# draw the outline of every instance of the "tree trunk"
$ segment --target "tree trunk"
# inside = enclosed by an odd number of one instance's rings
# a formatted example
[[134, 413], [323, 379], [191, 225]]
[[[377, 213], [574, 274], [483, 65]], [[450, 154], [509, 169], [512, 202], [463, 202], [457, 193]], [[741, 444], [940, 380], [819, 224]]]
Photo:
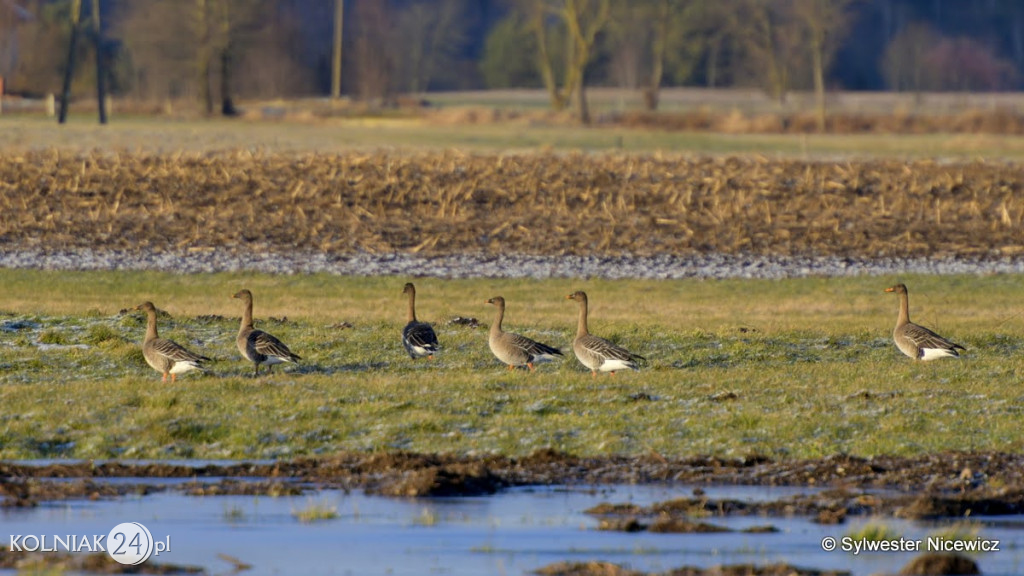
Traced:
[[707, 85], [709, 88], [713, 88], [717, 87], [718, 64], [718, 60], [721, 43], [721, 38], [717, 36], [711, 41], [708, 49], [707, 76]]
[[197, 79], [199, 83], [200, 96], [207, 114], [212, 116], [214, 109], [214, 105], [210, 74], [210, 66], [212, 53], [211, 38], [207, 6], [207, 0], [196, 0], [196, 11], [199, 46], [197, 57]]
[[816, 109], [816, 120], [818, 132], [823, 134], [826, 130], [826, 104], [824, 80], [824, 70], [823, 57], [824, 43], [822, 37], [823, 35], [820, 30], [812, 32], [812, 39], [810, 45], [812, 52], [812, 62]]
[[548, 92], [552, 107], [556, 111], [561, 111], [565, 106], [565, 102], [561, 95], [555, 79], [552, 65], [550, 61], [547, 49], [547, 37], [545, 29], [543, 7], [541, 1], [537, 1], [533, 4], [530, 20], [530, 26], [534, 32], [538, 47], [538, 66], [545, 87]]
[[670, 15], [670, 9], [669, 0], [660, 0], [659, 5], [659, 11], [657, 15], [657, 20], [654, 24], [654, 33], [652, 49], [652, 70], [650, 80], [644, 95], [645, 108], [650, 111], [654, 111], [658, 108], [660, 87], [662, 81]]
[[103, 52], [104, 54], [101, 21], [101, 0], [92, 0], [92, 8], [93, 28], [96, 57], [96, 70], [97, 100], [99, 116], [99, 124], [107, 124], [106, 91], [105, 81], [106, 73], [104, 65]]
[[576, 90], [577, 101], [577, 105], [579, 112], [579, 118], [582, 124], [590, 124], [592, 120], [586, 95], [585, 86], [585, 80], [582, 73]]
[[66, 122], [70, 100], [70, 94], [74, 68], [76, 47], [78, 32], [82, 9], [81, 0], [73, 0], [72, 4], [71, 19], [72, 23], [67, 62], [63, 82], [61, 101], [61, 108], [59, 116], [59, 123], [63, 124]]
[[340, 99], [341, 93], [342, 51], [344, 12], [344, 0], [335, 0], [334, 21], [333, 54], [331, 86], [331, 95], [332, 99], [336, 100]]
[[222, 101], [221, 112], [223, 116], [232, 117], [237, 116], [238, 112], [233, 103], [231, 83], [233, 64], [233, 44], [229, 8], [227, 0], [221, 0], [221, 32], [223, 44], [221, 51], [220, 91]]

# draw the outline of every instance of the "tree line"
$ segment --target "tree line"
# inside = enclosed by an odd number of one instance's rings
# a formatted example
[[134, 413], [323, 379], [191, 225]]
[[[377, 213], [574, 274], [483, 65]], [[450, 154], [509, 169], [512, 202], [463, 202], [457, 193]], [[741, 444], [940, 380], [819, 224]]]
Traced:
[[[80, 63], [93, 62], [97, 50], [108, 65], [105, 79], [113, 95], [142, 102], [190, 101], [210, 112], [230, 112], [232, 98], [286, 98], [329, 94], [333, 90], [357, 99], [378, 100], [430, 91], [525, 87], [546, 89], [553, 109], [572, 107], [586, 120], [586, 87], [613, 86], [640, 91], [648, 108], [657, 108], [659, 90], [664, 86], [757, 87], [781, 102], [793, 90], [813, 90], [822, 102], [827, 90], [973, 91], [1020, 89], [1024, 62], [1024, 2], [1015, 0], [177, 0], [93, 0], [87, 4], [76, 49]], [[9, 92], [38, 95], [60, 91], [75, 14], [83, 0], [0, 0], [0, 73]], [[71, 79], [74, 94], [89, 95], [97, 82], [95, 67], [82, 65]]]

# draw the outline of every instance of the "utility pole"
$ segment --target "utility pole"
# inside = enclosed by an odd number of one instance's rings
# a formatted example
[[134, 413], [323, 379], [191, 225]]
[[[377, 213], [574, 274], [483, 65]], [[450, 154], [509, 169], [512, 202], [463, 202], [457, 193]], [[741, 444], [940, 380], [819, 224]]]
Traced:
[[63, 125], [66, 121], [70, 100], [70, 93], [74, 67], [77, 39], [82, 10], [82, 4], [81, 0], [73, 0], [71, 14], [72, 25], [68, 53], [67, 63], [64, 76], [61, 100], [61, 108], [59, 116], [59, 123]]
[[341, 93], [342, 49], [344, 12], [344, 0], [335, 0], [334, 21], [333, 52], [331, 93], [332, 99], [336, 101], [340, 99]]
[[106, 88], [105, 84], [106, 72], [104, 65], [103, 52], [103, 42], [100, 13], [101, 15], [101, 0], [92, 0], [92, 18], [96, 57], [96, 71], [97, 99], [99, 114], [99, 120], [100, 124], [107, 124], [106, 96]]

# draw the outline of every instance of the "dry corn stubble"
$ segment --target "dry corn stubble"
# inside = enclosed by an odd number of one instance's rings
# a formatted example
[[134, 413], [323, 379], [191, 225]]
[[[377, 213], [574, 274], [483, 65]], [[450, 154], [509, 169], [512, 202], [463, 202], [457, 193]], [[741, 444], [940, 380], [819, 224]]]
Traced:
[[310, 155], [232, 153], [163, 155], [103, 154], [65, 155], [52, 151], [0, 158], [0, 235], [10, 250], [22, 247], [168, 250], [218, 248], [242, 253], [254, 246], [267, 251], [317, 250], [338, 254], [404, 252], [425, 254], [486, 253], [629, 255], [716, 253], [770, 255], [838, 255], [852, 258], [946, 256], [978, 257], [1016, 255], [1024, 251], [1018, 232], [1024, 213], [1018, 167], [1009, 163], [859, 162], [826, 163], [739, 157], [718, 159], [657, 155], [465, 155], [461, 153]]

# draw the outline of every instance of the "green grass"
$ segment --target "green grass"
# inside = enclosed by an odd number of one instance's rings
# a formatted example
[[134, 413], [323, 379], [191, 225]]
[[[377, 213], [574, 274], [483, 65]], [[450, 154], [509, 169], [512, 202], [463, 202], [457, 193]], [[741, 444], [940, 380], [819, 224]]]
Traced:
[[0, 148], [12, 154], [20, 150], [56, 148], [63, 151], [86, 152], [97, 150], [176, 154], [202, 152], [252, 150], [291, 153], [331, 153], [381, 150], [412, 151], [456, 149], [466, 152], [606, 151], [691, 153], [705, 155], [759, 154], [771, 157], [834, 159], [839, 158], [956, 158], [970, 160], [978, 158], [1019, 160], [1024, 158], [1024, 137], [983, 134], [889, 135], [865, 134], [837, 135], [733, 134], [658, 131], [617, 127], [587, 127], [572, 125], [484, 124], [439, 124], [413, 119], [370, 119], [321, 121], [313, 123], [212, 120], [182, 121], [143, 117], [114, 117], [108, 126], [98, 126], [93, 118], [82, 116], [61, 127], [49, 119], [33, 117], [4, 117], [4, 130], [0, 132]]
[[[1021, 276], [908, 276], [912, 318], [967, 346], [965, 359], [918, 364], [899, 354], [889, 339], [898, 302], [881, 291], [897, 278], [687, 281], [417, 279], [419, 318], [435, 323], [444, 351], [434, 362], [407, 358], [398, 338], [404, 321], [403, 278], [224, 274], [181, 275], [134, 272], [53, 272], [0, 269], [5, 294], [0, 317], [0, 458], [275, 458], [347, 450], [525, 454], [545, 446], [584, 455], [632, 454], [813, 457], [837, 453], [911, 455], [951, 450], [1024, 450], [1020, 381], [1024, 368]], [[567, 359], [529, 372], [507, 372], [488, 351], [486, 329], [445, 324], [452, 316], [474, 316], [489, 324], [494, 310], [484, 300], [499, 293], [509, 301], [505, 327], [564, 349]], [[571, 355], [576, 309], [564, 296], [577, 288], [591, 296], [591, 331], [623, 344], [650, 359], [642, 371], [592, 378]], [[209, 375], [190, 373], [167, 385], [143, 361], [139, 345], [145, 328], [141, 314], [119, 312], [148, 298], [172, 315], [159, 320], [161, 334], [215, 359]], [[277, 335], [305, 359], [299, 366], [276, 366], [272, 375], [250, 378], [252, 366], [239, 357], [234, 341], [241, 304], [228, 296], [243, 286], [254, 290], [257, 326]], [[353, 328], [333, 328], [346, 320]]]
[[326, 502], [316, 502], [311, 500], [302, 508], [293, 510], [292, 513], [295, 518], [301, 522], [307, 523], [331, 520], [338, 518], [337, 506]]
[[877, 542], [887, 540], [895, 540], [901, 538], [901, 533], [886, 524], [879, 522], [869, 522], [856, 529], [848, 532], [846, 536], [854, 540]]

